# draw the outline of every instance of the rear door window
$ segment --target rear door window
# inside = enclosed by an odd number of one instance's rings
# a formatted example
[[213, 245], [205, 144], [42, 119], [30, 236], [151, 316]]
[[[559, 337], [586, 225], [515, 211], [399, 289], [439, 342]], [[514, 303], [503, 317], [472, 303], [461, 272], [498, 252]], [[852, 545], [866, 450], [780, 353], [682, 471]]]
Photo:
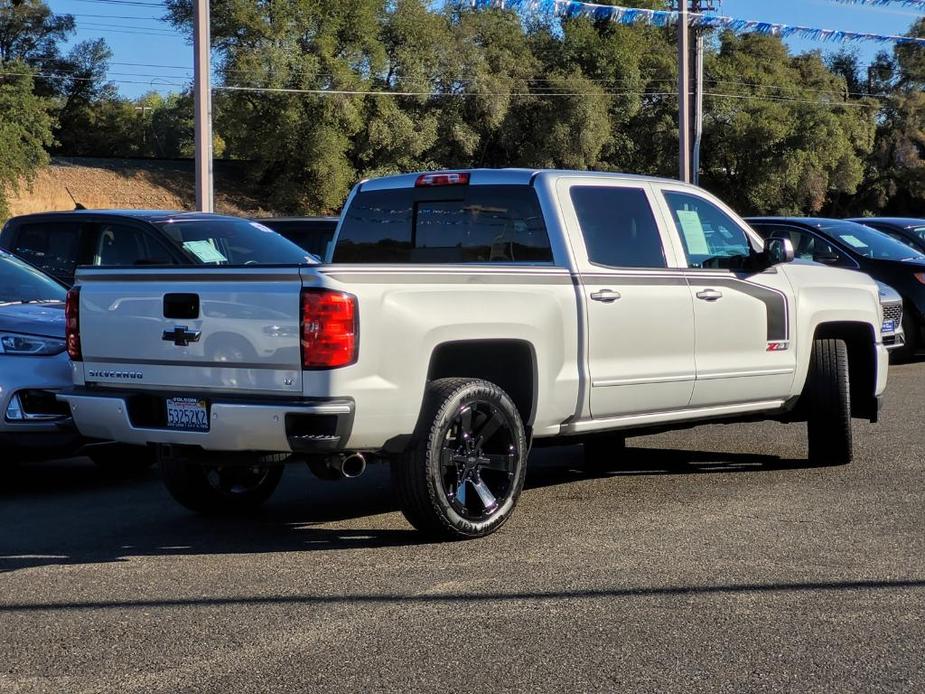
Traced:
[[667, 266], [663, 245], [655, 219], [645, 191], [640, 188], [604, 186], [571, 186], [570, 195], [585, 243], [590, 262], [608, 267], [663, 268]]
[[20, 227], [13, 248], [13, 252], [50, 275], [67, 283], [72, 283], [75, 270], [77, 266], [80, 244], [80, 230], [82, 225], [78, 222], [40, 222], [25, 224]]
[[359, 192], [346, 210], [334, 253], [334, 262], [375, 263], [552, 263], [553, 257], [546, 229], [534, 188], [522, 185], [500, 185], [496, 186], [458, 186], [428, 189], [400, 189]]

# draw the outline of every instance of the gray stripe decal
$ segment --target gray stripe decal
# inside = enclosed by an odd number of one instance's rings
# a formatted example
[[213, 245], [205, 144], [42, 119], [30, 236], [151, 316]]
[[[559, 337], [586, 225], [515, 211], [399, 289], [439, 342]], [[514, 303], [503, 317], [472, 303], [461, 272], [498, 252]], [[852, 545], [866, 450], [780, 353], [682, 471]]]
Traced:
[[683, 276], [655, 275], [648, 276], [644, 275], [593, 274], [581, 274], [582, 281], [587, 284], [603, 284], [612, 283], [616, 286], [683, 286], [687, 284], [687, 280]]
[[767, 342], [789, 341], [789, 331], [788, 308], [786, 297], [783, 293], [773, 289], [738, 279], [725, 278], [687, 277], [692, 287], [712, 287], [719, 286], [744, 293], [764, 303], [766, 308], [767, 324]]

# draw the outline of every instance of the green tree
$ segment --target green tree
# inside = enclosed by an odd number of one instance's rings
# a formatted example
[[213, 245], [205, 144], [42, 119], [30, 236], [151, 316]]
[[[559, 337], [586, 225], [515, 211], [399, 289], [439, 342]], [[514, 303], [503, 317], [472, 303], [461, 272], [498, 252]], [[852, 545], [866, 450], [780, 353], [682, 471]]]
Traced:
[[60, 43], [72, 35], [75, 29], [75, 21], [73, 15], [53, 13], [44, 0], [0, 0], [0, 62], [22, 61], [40, 73], [33, 78], [37, 89], [43, 96], [58, 92], [57, 74], [66, 64], [60, 53]]
[[[55, 130], [56, 153], [75, 155], [107, 155], [119, 148], [119, 134], [117, 130], [112, 132], [108, 141], [105, 129], [118, 125], [119, 119], [117, 112], [129, 113], [120, 107], [116, 86], [105, 80], [111, 52], [103, 39], [79, 42], [69, 53], [66, 59], [68, 67], [58, 85], [57, 101], [59, 105], [57, 126]], [[106, 152], [99, 151], [100, 144], [105, 144]]]
[[[340, 2], [307, 2], [287, 0], [256, 4], [245, 0], [226, 0], [212, 3], [212, 32], [220, 60], [221, 83], [229, 87], [257, 87], [275, 90], [324, 90], [330, 92], [369, 91], [386, 69], [387, 55], [382, 36], [382, 25], [387, 12], [387, 0], [348, 0]], [[353, 155], [356, 138], [365, 128], [372, 98], [343, 93], [318, 94], [275, 91], [230, 91], [223, 96], [224, 106], [216, 120], [228, 145], [228, 155], [252, 160], [258, 178], [271, 192], [271, 204], [297, 209], [327, 211], [338, 209], [359, 172]], [[177, 26], [190, 27], [189, 0], [168, 0], [170, 15]], [[394, 113], [379, 118], [380, 129], [387, 132], [408, 125]]]
[[706, 99], [703, 150], [704, 182], [741, 211], [783, 214], [818, 213], [855, 193], [864, 175], [864, 162], [872, 148], [876, 114], [876, 103], [850, 98], [845, 76], [829, 71], [817, 51], [793, 57], [779, 38], [760, 35], [735, 36], [728, 32], [721, 37], [719, 52], [708, 60], [708, 73], [716, 95]]
[[20, 185], [31, 183], [40, 167], [47, 163], [46, 148], [50, 145], [52, 138], [51, 130], [52, 120], [48, 112], [48, 101], [34, 93], [34, 85], [32, 73], [22, 61], [2, 61], [0, 65], [0, 219], [8, 217], [8, 193], [18, 190]]
[[[883, 210], [896, 214], [925, 215], [925, 52], [920, 45], [896, 44], [892, 56], [880, 54], [875, 62], [877, 86], [875, 95], [882, 101], [873, 151], [868, 164], [863, 192], [854, 203], [857, 212], [874, 212]], [[909, 36], [925, 38], [925, 17], [914, 23], [908, 32]]]

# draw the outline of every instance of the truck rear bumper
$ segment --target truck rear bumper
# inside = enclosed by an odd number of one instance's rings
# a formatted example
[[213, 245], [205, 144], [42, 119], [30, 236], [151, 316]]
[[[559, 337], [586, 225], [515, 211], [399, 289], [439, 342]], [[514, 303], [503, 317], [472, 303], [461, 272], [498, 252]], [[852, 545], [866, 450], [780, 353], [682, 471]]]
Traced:
[[84, 436], [140, 445], [155, 443], [198, 446], [205, 450], [222, 451], [263, 451], [270, 452], [321, 453], [342, 449], [349, 437], [354, 416], [354, 403], [348, 399], [328, 400], [265, 401], [213, 399], [209, 396], [203, 396], [208, 402], [209, 431], [199, 432], [168, 429], [159, 413], [166, 395], [147, 392], [124, 393], [99, 393], [78, 389], [57, 396], [70, 404], [74, 423]]

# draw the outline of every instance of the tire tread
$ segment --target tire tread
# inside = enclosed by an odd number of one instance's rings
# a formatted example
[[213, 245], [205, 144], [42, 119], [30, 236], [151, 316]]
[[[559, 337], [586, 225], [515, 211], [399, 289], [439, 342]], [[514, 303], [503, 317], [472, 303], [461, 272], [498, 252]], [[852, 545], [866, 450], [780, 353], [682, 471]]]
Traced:
[[846, 464], [851, 462], [853, 451], [848, 355], [846, 343], [842, 339], [827, 338], [814, 340], [806, 391], [809, 397], [808, 428], [809, 459], [814, 464]]
[[[428, 537], [443, 540], [485, 536], [497, 530], [511, 514], [501, 514], [490, 523], [475, 532], [468, 533], [453, 525], [443, 514], [436, 492], [419, 471], [427, 464], [431, 441], [439, 435], [446, 409], [462, 391], [476, 386], [485, 389], [497, 397], [508, 401], [520, 427], [521, 443], [526, 443], [522, 422], [508, 395], [497, 385], [482, 379], [459, 377], [436, 379], [429, 386], [425, 394], [418, 426], [412, 445], [404, 456], [392, 462], [392, 471], [395, 490], [403, 513], [410, 524]], [[515, 493], [519, 493], [524, 478], [522, 473], [515, 484], [519, 485]], [[526, 448], [522, 444], [522, 451], [526, 456]]]

